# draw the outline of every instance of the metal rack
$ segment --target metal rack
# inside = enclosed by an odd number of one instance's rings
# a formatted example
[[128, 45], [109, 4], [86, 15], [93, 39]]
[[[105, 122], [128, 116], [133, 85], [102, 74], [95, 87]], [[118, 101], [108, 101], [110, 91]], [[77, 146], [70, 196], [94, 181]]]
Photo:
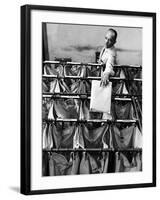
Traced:
[[[47, 60], [46, 60], [42, 62], [44, 63], [42, 64], [55, 64], [70, 65], [76, 65], [91, 66], [100, 66], [100, 67], [104, 66], [104, 64], [94, 63], [90, 63], [76, 62], [69, 62], [57, 61], [51, 60], [53, 61]], [[142, 69], [142, 66], [138, 65], [137, 66], [135, 65], [114, 65], [114, 68], [131, 68]]]
[[85, 120], [73, 119], [60, 119], [58, 118], [53, 120], [47, 119], [43, 119], [43, 122], [49, 123], [60, 122], [69, 122], [84, 123], [105, 123], [109, 124], [122, 123], [128, 123], [126, 124], [134, 123], [138, 123], [138, 119], [136, 120], [108, 120], [108, 119], [106, 120], [102, 119], [104, 120], [98, 119]]
[[142, 148], [137, 148], [121, 149], [117, 149], [107, 148], [109, 149], [101, 148], [89, 148], [85, 149], [87, 148], [83, 149], [82, 148], [76, 149], [68, 148], [64, 148], [58, 149], [55, 148], [51, 149], [43, 149], [44, 152], [142, 152]]
[[[53, 79], [57, 78], [55, 79], [73, 79], [88, 80], [101, 80], [101, 77], [94, 77], [90, 76], [86, 77], [78, 76], [65, 76], [49, 75], [43, 75], [42, 78], [44, 79], [46, 78]], [[111, 82], [115, 81], [136, 81], [140, 82], [143, 80], [141, 79], [136, 78], [132, 79], [129, 79], [116, 77], [112, 77], [109, 79]]]
[[[132, 120], [120, 120], [122, 119], [114, 120], [109, 120], [93, 119], [89, 120], [69, 119], [59, 119], [57, 118], [53, 120], [45, 119], [43, 119], [43, 122], [47, 123], [66, 122], [87, 123], [93, 122], [100, 123], [105, 123], [109, 124], [120, 123], [130, 124], [135, 123], [133, 124], [138, 124], [141, 130], [142, 130], [142, 125], [140, 121], [139, 115], [137, 111], [137, 106], [140, 111], [142, 118], [142, 112], [138, 99], [142, 99], [142, 95], [136, 94], [132, 95], [129, 90], [129, 94], [126, 94], [112, 95], [112, 101], [121, 101], [132, 102], [135, 111], [136, 117], [136, 119]], [[47, 60], [43, 62], [43, 66], [55, 64], [56, 65], [61, 65], [63, 68], [63, 76], [43, 74], [42, 77], [43, 80], [63, 79], [84, 80], [88, 81], [95, 80], [99, 80], [102, 78], [100, 77], [95, 77], [89, 76], [85, 77], [81, 76], [71, 76], [65, 75], [64, 70], [65, 66], [79, 65], [80, 66], [89, 67], [87, 66], [94, 67], [99, 67], [101, 71], [102, 70], [104, 66], [104, 65], [96, 63], [87, 63], [73, 62], [53, 61], [49, 61]], [[68, 152], [83, 151], [92, 152], [90, 151], [96, 152], [100, 151], [113, 152], [142, 152], [142, 149], [104, 149], [100, 148], [74, 149], [70, 149], [64, 148], [66, 149], [43, 149], [43, 151], [52, 152]], [[78, 99], [83, 100], [85, 99], [90, 100], [90, 93], [85, 94], [69, 93], [56, 93], [45, 92], [42, 96], [45, 100], [45, 98], [58, 99]], [[136, 78], [128, 79], [130, 78], [111, 77], [110, 80], [112, 82], [119, 81], [123, 81], [126, 83], [133, 81], [142, 83], [142, 78]], [[114, 68], [117, 69], [131, 69], [142, 70], [142, 66], [120, 65], [115, 65]]]

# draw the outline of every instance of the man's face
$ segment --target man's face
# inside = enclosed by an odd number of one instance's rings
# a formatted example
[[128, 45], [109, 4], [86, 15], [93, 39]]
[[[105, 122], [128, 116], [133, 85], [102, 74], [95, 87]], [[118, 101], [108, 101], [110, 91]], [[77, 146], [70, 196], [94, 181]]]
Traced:
[[110, 31], [107, 31], [106, 35], [105, 36], [105, 42], [106, 48], [111, 48], [115, 43], [115, 37], [114, 32]]

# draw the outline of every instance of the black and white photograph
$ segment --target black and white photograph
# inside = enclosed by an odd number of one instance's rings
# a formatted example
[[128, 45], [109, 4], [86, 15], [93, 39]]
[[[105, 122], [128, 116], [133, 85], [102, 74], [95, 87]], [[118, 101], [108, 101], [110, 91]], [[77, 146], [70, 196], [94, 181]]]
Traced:
[[52, 23], [42, 23], [43, 50], [42, 75], [42, 152], [42, 176], [57, 176], [108, 173], [130, 172], [133, 173], [143, 171], [143, 152], [142, 95], [142, 88], [143, 80], [142, 73], [143, 69], [142, 56], [143, 53], [142, 44], [143, 31], [141, 27], [132, 27], [89, 25]]
[[154, 187], [156, 183], [156, 113], [155, 95], [156, 85], [155, 41], [156, 37], [155, 33], [155, 14], [140, 12], [60, 7], [26, 5], [22, 6], [21, 37], [22, 58], [21, 67], [22, 86], [21, 111], [21, 193], [26, 194], [35, 194], [105, 190], [145, 187]]

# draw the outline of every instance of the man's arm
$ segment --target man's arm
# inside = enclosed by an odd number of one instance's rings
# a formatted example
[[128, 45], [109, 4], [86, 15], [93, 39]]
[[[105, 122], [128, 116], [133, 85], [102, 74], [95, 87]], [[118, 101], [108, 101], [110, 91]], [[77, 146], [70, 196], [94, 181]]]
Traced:
[[102, 75], [101, 80], [101, 84], [102, 86], [106, 86], [107, 85], [109, 81], [109, 77], [114, 75], [114, 70], [113, 69], [115, 61], [115, 55], [111, 54], [108, 56], [108, 58], [106, 64], [105, 69]]
[[108, 58], [106, 64], [105, 69], [103, 73], [106, 73], [113, 76], [114, 74], [113, 68], [115, 63], [115, 56], [111, 54], [108, 56]]

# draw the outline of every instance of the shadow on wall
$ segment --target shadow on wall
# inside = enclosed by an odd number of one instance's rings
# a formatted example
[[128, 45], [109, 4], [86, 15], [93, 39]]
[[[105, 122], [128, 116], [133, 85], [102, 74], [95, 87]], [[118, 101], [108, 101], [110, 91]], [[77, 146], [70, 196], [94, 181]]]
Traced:
[[17, 193], [20, 193], [20, 188], [15, 186], [10, 186], [9, 189]]

